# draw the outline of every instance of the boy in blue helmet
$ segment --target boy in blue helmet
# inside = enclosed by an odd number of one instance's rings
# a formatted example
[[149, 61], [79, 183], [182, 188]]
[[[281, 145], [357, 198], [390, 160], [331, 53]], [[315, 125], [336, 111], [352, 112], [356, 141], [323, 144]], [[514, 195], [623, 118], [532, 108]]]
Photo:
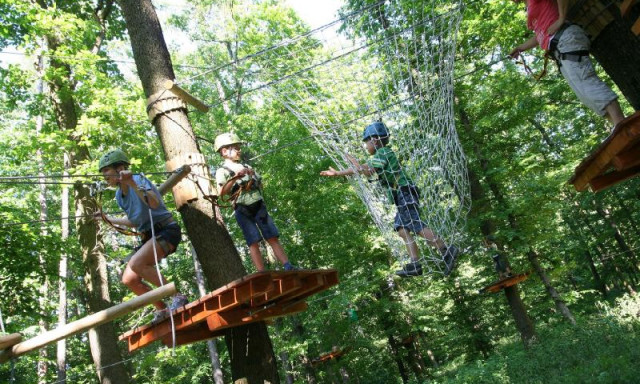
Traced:
[[[146, 281], [157, 287], [167, 284], [167, 280], [156, 270], [156, 263], [175, 251], [181, 240], [181, 228], [174, 219], [172, 213], [168, 211], [156, 186], [143, 175], [133, 174], [129, 169], [130, 162], [127, 156], [121, 150], [117, 149], [103, 155], [99, 162], [99, 171], [104, 177], [108, 185], [116, 188], [116, 200], [118, 204], [125, 212], [127, 218], [118, 218], [106, 216], [101, 211], [95, 214], [95, 220], [103, 220], [114, 226], [121, 226], [135, 228], [142, 236], [142, 244], [130, 258], [121, 278], [123, 283], [138, 296], [148, 292], [152, 290]], [[175, 294], [168, 309], [162, 300], [153, 304], [157, 310], [154, 316], [154, 322], [158, 322], [169, 316], [171, 312], [189, 303], [187, 297], [181, 294]], [[152, 222], [155, 236], [152, 242]]]
[[342, 170], [329, 169], [321, 172], [321, 176], [344, 176], [359, 173], [369, 176], [376, 173], [380, 182], [386, 188], [390, 200], [397, 206], [397, 211], [394, 221], [394, 228], [405, 243], [412, 261], [404, 266], [403, 270], [395, 271], [398, 276], [405, 277], [417, 276], [423, 273], [419, 258], [419, 251], [412, 234], [412, 232], [426, 239], [430, 245], [437, 247], [443, 256], [443, 260], [445, 264], [445, 275], [448, 276], [454, 268], [458, 251], [455, 246], [446, 246], [420, 218], [419, 209], [419, 194], [416, 186], [403, 169], [394, 151], [388, 146], [389, 140], [389, 134], [385, 125], [381, 122], [374, 122], [365, 128], [363, 136], [367, 151], [371, 157], [364, 166], [352, 160], [353, 168]]

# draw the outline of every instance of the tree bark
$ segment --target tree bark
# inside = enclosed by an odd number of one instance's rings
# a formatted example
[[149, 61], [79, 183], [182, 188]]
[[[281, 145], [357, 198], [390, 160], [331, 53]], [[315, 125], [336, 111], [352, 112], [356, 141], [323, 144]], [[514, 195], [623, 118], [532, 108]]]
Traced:
[[[199, 190], [197, 199], [179, 208], [188, 235], [195, 249], [206, 278], [211, 288], [221, 286], [244, 275], [245, 271], [232, 240], [225, 227], [217, 207], [212, 207]], [[171, 61], [154, 7], [150, 0], [119, 0], [126, 23], [138, 72], [146, 97], [163, 94], [163, 81], [175, 79]], [[276, 359], [265, 324], [261, 322], [232, 328], [226, 332], [225, 338], [231, 361], [232, 380], [263, 384], [265, 382], [275, 383], [279, 382]], [[159, 115], [154, 121], [154, 126], [162, 144], [166, 161], [170, 161], [184, 155], [201, 154], [185, 109], [178, 109]]]
[[[58, 291], [59, 295], [58, 312], [58, 327], [65, 325], [67, 322], [67, 280], [68, 274], [67, 257], [67, 253], [63, 250], [59, 264], [59, 284]], [[60, 382], [66, 382], [66, 339], [62, 339], [57, 342], [57, 380]], [[69, 188], [63, 185], [61, 201], [61, 217], [69, 217]], [[63, 243], [67, 241], [69, 236], [69, 219], [61, 221], [61, 239]], [[64, 175], [68, 175], [69, 161], [69, 157], [67, 153], [63, 153]], [[63, 178], [65, 181], [69, 179]]]
[[[210, 356], [212, 367], [212, 376], [215, 384], [224, 384], [224, 379], [221, 367], [218, 351], [217, 352], [216, 339], [212, 340], [208, 340], [207, 344]], [[191, 244], [191, 252], [194, 264], [194, 268], [196, 273], [196, 279], [200, 295], [204, 297], [207, 293], [205, 285], [205, 281], [201, 266], [197, 258], [197, 253]]]
[[[608, 0], [600, 0], [605, 4], [613, 5], [607, 9], [617, 18], [606, 27], [602, 31], [591, 44], [591, 53], [611, 78], [635, 110], [640, 110], [640, 71], [638, 71], [638, 63], [640, 63], [640, 40], [632, 33], [631, 28], [633, 17], [623, 20], [619, 18], [619, 11], [616, 3]], [[632, 13], [638, 18], [638, 6]]]
[[[49, 279], [46, 270], [46, 263], [43, 255], [40, 251], [38, 255], [42, 276], [42, 283], [39, 289], [40, 295], [39, 301], [40, 319], [38, 323], [40, 330], [40, 334], [46, 332], [49, 325], [46, 319], [50, 316], [47, 312], [49, 289]], [[42, 223], [40, 234], [43, 238], [47, 236], [46, 222], [48, 214], [47, 195], [47, 191], [44, 179], [42, 149], [38, 148], [36, 151], [36, 161], [38, 169], [39, 180], [43, 182], [39, 186], [38, 200], [40, 209], [40, 219]], [[44, 83], [43, 79], [45, 70], [44, 54], [46, 50], [46, 43], [41, 43], [42, 52], [38, 56], [38, 60], [36, 64], [38, 76], [36, 87], [36, 93], [41, 96], [44, 92]], [[45, 384], [48, 369], [47, 364], [48, 357], [47, 348], [43, 348], [38, 351], [39, 356], [37, 364], [37, 368], [38, 384]], [[36, 117], [36, 135], [41, 134], [44, 124], [44, 118], [41, 112]]]
[[[104, 257], [101, 236], [98, 235], [95, 222], [86, 218], [94, 213], [97, 209], [95, 202], [91, 197], [88, 188], [76, 183], [74, 187], [74, 195], [76, 216], [86, 215], [76, 220], [78, 238], [81, 248], [85, 270], [85, 282], [87, 286], [88, 304], [91, 312], [97, 312], [111, 306], [109, 294], [106, 264]], [[78, 120], [78, 116], [73, 92], [74, 87], [70, 77], [71, 71], [68, 65], [53, 57], [50, 64], [60, 75], [50, 82], [50, 98], [53, 104], [57, 124], [60, 129], [68, 133], [69, 139], [77, 144], [73, 152], [69, 153], [71, 167], [77, 166], [90, 158], [88, 149], [80, 143], [83, 139], [75, 133]], [[117, 335], [111, 322], [91, 330], [89, 334], [92, 355], [99, 379], [104, 384], [129, 382], [128, 372], [122, 364], [112, 365], [122, 360], [120, 351], [117, 345]], [[60, 43], [56, 36], [48, 35], [46, 39], [50, 51], [55, 52]], [[44, 7], [44, 2], [38, 3]], [[110, 368], [103, 369], [106, 365]]]
[[571, 312], [564, 301], [560, 296], [556, 289], [552, 285], [545, 271], [540, 264], [538, 256], [536, 252], [532, 250], [527, 252], [527, 256], [534, 269], [540, 278], [543, 283], [547, 292], [554, 302], [556, 307], [561, 314], [571, 322], [575, 326], [576, 322]]
[[[513, 286], [505, 289], [505, 295], [517, 329], [524, 344], [527, 345], [534, 340], [536, 335], [534, 324], [529, 315], [520, 296], [517, 286]], [[483, 213], [491, 209], [485, 190], [475, 172], [470, 169], [468, 173], [469, 175], [472, 204], [472, 215], [479, 216]], [[473, 139], [473, 128], [470, 119], [462, 105], [458, 103], [459, 116], [466, 134], [471, 141], [477, 158], [481, 165], [481, 169], [486, 175], [488, 170], [488, 165], [482, 154], [477, 140]], [[481, 220], [480, 227], [481, 232], [486, 236], [492, 234], [496, 226], [491, 220]], [[495, 198], [500, 199], [501, 195], [498, 194]], [[501, 201], [501, 206], [506, 203]], [[495, 186], [491, 190], [498, 189]], [[505, 262], [508, 262], [505, 255]], [[495, 183], [490, 183], [490, 187]]]

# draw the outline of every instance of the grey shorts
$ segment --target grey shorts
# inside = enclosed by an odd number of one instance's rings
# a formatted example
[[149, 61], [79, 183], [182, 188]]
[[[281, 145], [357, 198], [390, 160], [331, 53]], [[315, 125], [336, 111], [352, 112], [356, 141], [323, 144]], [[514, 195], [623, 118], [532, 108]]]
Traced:
[[[586, 56], [577, 61], [567, 60], [560, 60], [560, 71], [582, 103], [601, 116], [606, 114], [605, 108], [618, 97], [605, 82], [600, 79], [596, 73], [592, 63], [590, 57]], [[557, 49], [553, 54], [557, 59], [559, 51], [563, 53], [578, 51], [588, 51], [590, 48], [590, 40], [582, 28], [577, 25], [569, 25], [562, 33], [558, 42]]]
[[397, 193], [395, 200], [397, 208], [397, 212], [394, 219], [394, 230], [397, 231], [400, 229], [406, 229], [412, 232], [417, 233], [427, 226], [420, 218], [420, 214], [418, 197], [406, 189], [400, 189]]

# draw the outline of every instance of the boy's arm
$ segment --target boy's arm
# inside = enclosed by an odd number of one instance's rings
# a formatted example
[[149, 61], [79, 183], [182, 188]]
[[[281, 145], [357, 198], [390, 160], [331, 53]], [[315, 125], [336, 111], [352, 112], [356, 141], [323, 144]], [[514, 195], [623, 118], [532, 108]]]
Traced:
[[547, 30], [547, 34], [551, 36], [555, 34], [565, 22], [569, 7], [569, 3], [568, 0], [557, 0], [558, 13], [559, 17], [553, 24], [551, 24]]
[[234, 176], [227, 180], [218, 193], [222, 196], [230, 194], [234, 184], [235, 184], [236, 180], [237, 180], [243, 177], [248, 174], [253, 176], [254, 172], [252, 169], [248, 168], [243, 168], [243, 169], [236, 173]]
[[366, 164], [362, 165], [356, 162], [354, 163], [352, 162], [353, 167], [342, 170], [337, 170], [331, 167], [327, 170], [319, 172], [321, 176], [346, 176], [353, 175], [359, 173], [369, 176], [373, 174], [375, 170]]
[[130, 227], [135, 227], [135, 223], [134, 225], [128, 218], [117, 218], [105, 215], [103, 216], [101, 212], [95, 212], [94, 215], [94, 220], [98, 220], [99, 219], [104, 221], [106, 219], [107, 220], [114, 225]]
[[122, 193], [126, 195], [131, 190], [140, 198], [142, 202], [146, 204], [152, 209], [156, 209], [160, 204], [160, 197], [151, 189], [145, 189], [144, 186], [138, 186], [138, 185], [133, 178], [133, 174], [128, 170], [124, 170], [120, 172], [120, 181], [121, 185]]
[[538, 43], [536, 39], [536, 36], [533, 36], [527, 40], [513, 49], [508, 55], [514, 59], [516, 59], [519, 57], [520, 53], [526, 51], [535, 47], [539, 44]]

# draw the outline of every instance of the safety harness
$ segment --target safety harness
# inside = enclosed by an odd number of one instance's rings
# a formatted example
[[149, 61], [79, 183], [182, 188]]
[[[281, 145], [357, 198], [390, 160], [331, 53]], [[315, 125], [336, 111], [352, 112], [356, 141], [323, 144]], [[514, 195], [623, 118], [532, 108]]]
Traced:
[[[234, 210], [239, 209], [243, 210], [243, 213], [248, 213], [252, 216], [255, 216], [255, 213], [250, 214], [255, 210], [257, 213], [257, 209], [246, 210], [242, 207], [252, 207], [256, 203], [246, 206], [241, 204], [237, 204], [237, 200], [242, 192], [247, 192], [255, 190], [261, 190], [262, 186], [261, 180], [254, 174], [247, 182], [241, 182], [235, 181], [231, 189], [231, 192], [228, 199], [221, 199], [225, 202], [230, 202]], [[236, 172], [224, 165], [220, 167], [229, 172], [230, 178], [235, 178]], [[246, 163], [241, 165], [246, 168], [250, 168]]]
[[561, 67], [561, 63], [563, 60], [567, 60], [575, 62], [581, 62], [584, 58], [589, 56], [589, 50], [581, 50], [565, 52], [560, 52], [557, 47], [561, 37], [569, 26], [573, 25], [573, 23], [565, 22], [554, 36], [550, 42], [548, 53], [551, 57], [556, 63], [559, 69]]

